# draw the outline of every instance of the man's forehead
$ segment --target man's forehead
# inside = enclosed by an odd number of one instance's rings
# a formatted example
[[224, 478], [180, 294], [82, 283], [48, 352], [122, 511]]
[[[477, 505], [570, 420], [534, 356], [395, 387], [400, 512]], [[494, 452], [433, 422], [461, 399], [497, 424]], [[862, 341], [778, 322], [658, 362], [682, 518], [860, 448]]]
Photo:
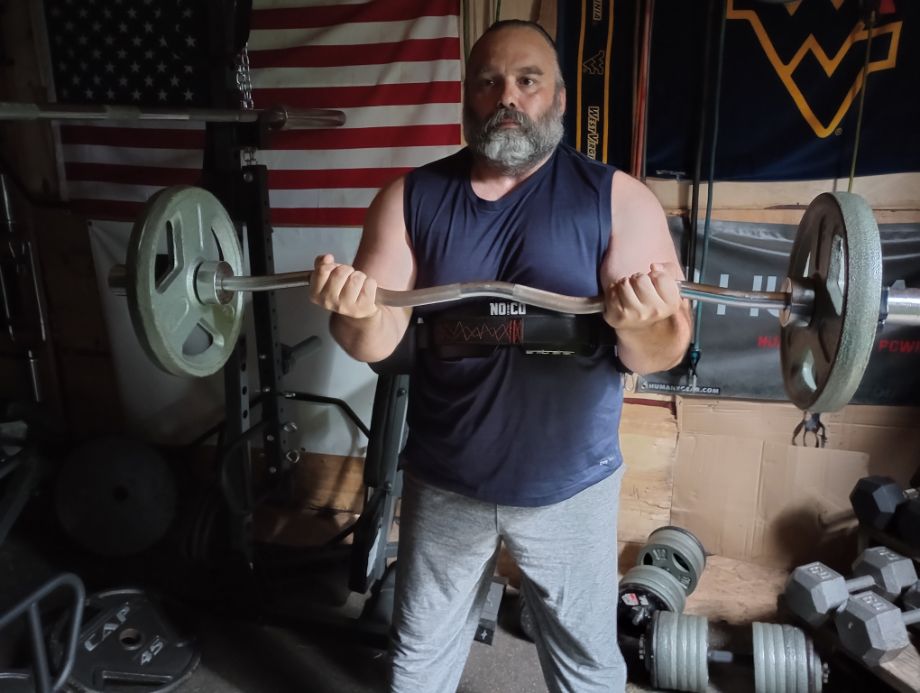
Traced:
[[520, 65], [515, 68], [519, 71], [525, 68], [546, 72], [546, 64], [553, 65], [556, 60], [555, 51], [538, 31], [527, 27], [507, 27], [495, 31], [480, 38], [470, 56], [470, 71], [481, 71], [488, 68], [500, 52], [504, 54], [503, 58], [511, 57]]

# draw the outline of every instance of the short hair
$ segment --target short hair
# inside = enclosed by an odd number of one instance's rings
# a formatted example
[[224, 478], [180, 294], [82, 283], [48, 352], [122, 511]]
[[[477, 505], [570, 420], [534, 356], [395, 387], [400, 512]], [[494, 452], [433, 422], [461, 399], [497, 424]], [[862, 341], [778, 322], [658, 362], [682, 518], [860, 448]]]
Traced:
[[543, 26], [536, 22], [528, 20], [518, 19], [507, 19], [494, 22], [486, 29], [474, 43], [470, 50], [470, 57], [480, 42], [489, 35], [503, 29], [510, 28], [525, 28], [535, 31], [542, 36], [552, 50], [555, 57], [556, 69], [557, 89], [564, 88], [565, 84], [562, 72], [561, 64], [555, 42]]
[[476, 41], [476, 44], [486, 36], [496, 31], [506, 28], [527, 28], [535, 31], [542, 35], [551, 48], [556, 52], [556, 45], [553, 39], [542, 25], [534, 21], [519, 19], [507, 19], [503, 20], [499, 20], [491, 24]]

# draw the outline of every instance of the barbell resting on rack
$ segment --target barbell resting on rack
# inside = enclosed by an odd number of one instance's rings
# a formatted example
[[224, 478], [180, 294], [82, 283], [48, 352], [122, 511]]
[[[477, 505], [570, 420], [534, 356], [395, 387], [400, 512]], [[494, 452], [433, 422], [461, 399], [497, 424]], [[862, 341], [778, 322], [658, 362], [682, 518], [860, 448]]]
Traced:
[[0, 121], [76, 120], [145, 121], [179, 121], [240, 123], [264, 121], [271, 130], [323, 128], [339, 127], [345, 123], [345, 113], [334, 109], [289, 109], [281, 104], [265, 109], [224, 109], [204, 108], [168, 109], [142, 108], [124, 105], [45, 104], [25, 102], [0, 102]]
[[[920, 289], [882, 289], [882, 261], [878, 228], [869, 205], [858, 195], [840, 192], [819, 194], [807, 208], [796, 234], [781, 292], [738, 291], [692, 282], [680, 282], [680, 295], [692, 300], [739, 307], [777, 310], [780, 318], [782, 377], [789, 399], [801, 409], [813, 412], [835, 411], [847, 404], [855, 393], [871, 355], [878, 325], [884, 322], [920, 325]], [[126, 264], [113, 266], [109, 276], [110, 288], [127, 293], [133, 325], [143, 347], [159, 367], [178, 376], [207, 376], [219, 370], [231, 355], [242, 324], [242, 293], [309, 286], [312, 270], [261, 276], [242, 276], [242, 253], [234, 224], [219, 201], [205, 189], [176, 185], [158, 192], [149, 202], [133, 227]], [[507, 282], [488, 281], [453, 284], [406, 291], [377, 290], [377, 304], [398, 307], [415, 307], [483, 297], [506, 299], [567, 314], [599, 314], [603, 308], [603, 297], [572, 297]], [[200, 329], [207, 333], [208, 347], [194, 354], [184, 353], [183, 347], [194, 332]]]

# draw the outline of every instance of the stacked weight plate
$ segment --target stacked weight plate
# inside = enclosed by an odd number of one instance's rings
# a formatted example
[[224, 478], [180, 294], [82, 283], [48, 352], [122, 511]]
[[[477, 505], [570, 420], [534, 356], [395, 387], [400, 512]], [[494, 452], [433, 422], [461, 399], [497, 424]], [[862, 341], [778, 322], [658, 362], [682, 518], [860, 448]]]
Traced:
[[639, 553], [636, 564], [620, 579], [618, 617], [622, 629], [643, 628], [657, 611], [682, 612], [687, 598], [696, 588], [706, 563], [706, 555], [703, 546], [693, 534], [683, 528], [672, 526], [664, 526], [653, 531]]

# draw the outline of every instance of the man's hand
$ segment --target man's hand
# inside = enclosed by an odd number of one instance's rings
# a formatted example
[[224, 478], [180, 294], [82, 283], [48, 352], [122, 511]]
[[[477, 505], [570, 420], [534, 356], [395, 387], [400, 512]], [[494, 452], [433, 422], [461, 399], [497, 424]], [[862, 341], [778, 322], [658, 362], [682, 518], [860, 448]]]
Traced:
[[314, 270], [310, 283], [310, 299], [313, 303], [337, 314], [356, 319], [370, 318], [380, 310], [375, 302], [377, 287], [377, 282], [352, 266], [336, 263], [332, 255], [324, 254], [315, 258]]
[[653, 263], [646, 274], [639, 273], [621, 278], [609, 286], [605, 295], [605, 306], [603, 317], [618, 333], [646, 329], [678, 313], [681, 309], [683, 302], [677, 281], [682, 276], [680, 268], [672, 263]]

